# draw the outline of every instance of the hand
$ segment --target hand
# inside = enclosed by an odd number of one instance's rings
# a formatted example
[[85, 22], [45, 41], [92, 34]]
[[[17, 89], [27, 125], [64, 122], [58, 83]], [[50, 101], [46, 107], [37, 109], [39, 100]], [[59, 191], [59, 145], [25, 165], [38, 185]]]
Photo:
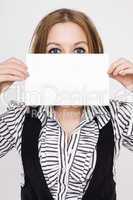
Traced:
[[9, 58], [9, 59], [1, 63], [0, 64], [0, 93], [1, 93], [9, 88], [13, 83], [14, 82], [19, 80], [23, 80], [27, 78], [28, 74], [27, 69], [28, 69], [26, 65], [20, 60], [15, 58]]
[[125, 87], [131, 91], [133, 91], [133, 63], [128, 60], [127, 60], [124, 58], [120, 58], [120, 59], [112, 63], [108, 70], [107, 71], [108, 75], [112, 78], [118, 81]]

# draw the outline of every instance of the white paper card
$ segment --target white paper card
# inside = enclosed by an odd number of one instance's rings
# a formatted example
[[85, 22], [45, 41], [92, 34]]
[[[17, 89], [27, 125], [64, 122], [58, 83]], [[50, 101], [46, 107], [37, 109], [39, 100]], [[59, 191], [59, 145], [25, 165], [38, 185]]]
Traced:
[[25, 97], [25, 103], [28, 105], [89, 105], [87, 104], [94, 105], [109, 105], [109, 77], [107, 73], [107, 70], [109, 66], [109, 59], [107, 54], [40, 54], [28, 53], [26, 56], [26, 62], [30, 76], [24, 81], [25, 85], [25, 91], [24, 89]]

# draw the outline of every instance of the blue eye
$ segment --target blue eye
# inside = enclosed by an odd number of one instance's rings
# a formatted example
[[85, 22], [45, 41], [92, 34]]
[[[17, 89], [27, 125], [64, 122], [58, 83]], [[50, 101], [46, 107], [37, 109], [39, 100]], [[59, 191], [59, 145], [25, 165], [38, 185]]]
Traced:
[[53, 48], [49, 50], [48, 53], [54, 54], [61, 53], [61, 50], [58, 48]]
[[79, 48], [74, 49], [74, 53], [86, 53], [86, 50], [83, 48], [79, 47]]

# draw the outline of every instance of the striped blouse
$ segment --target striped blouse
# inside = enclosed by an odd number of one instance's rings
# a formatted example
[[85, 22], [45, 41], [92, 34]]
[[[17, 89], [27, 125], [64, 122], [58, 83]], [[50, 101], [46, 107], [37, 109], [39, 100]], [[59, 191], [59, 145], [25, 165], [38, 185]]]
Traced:
[[[114, 165], [113, 170], [115, 180], [115, 168], [116, 158], [118, 158], [121, 144], [128, 148], [129, 150], [133, 150], [133, 103], [129, 102], [124, 102], [117, 100], [110, 99], [109, 102], [110, 112], [103, 106], [96, 105], [84, 106], [82, 117], [79, 125], [73, 129], [72, 133], [68, 142], [65, 136], [65, 133], [58, 120], [57, 120], [53, 111], [54, 107], [41, 105], [37, 114], [37, 117], [41, 120], [42, 124], [42, 128], [40, 132], [38, 146], [39, 153], [39, 157], [43, 173], [49, 188], [54, 199], [62, 200], [63, 199], [80, 200], [89, 184], [95, 167], [97, 154], [96, 153], [96, 147], [99, 135], [99, 131], [111, 118], [114, 132], [115, 146]], [[23, 102], [19, 102], [15, 100], [11, 100], [8, 104], [6, 111], [0, 115], [0, 157], [2, 157], [8, 153], [11, 149], [15, 148], [19, 153], [21, 159], [21, 135], [26, 112], [29, 107]], [[22, 170], [22, 177], [21, 186], [25, 185], [24, 184], [24, 174]], [[93, 117], [96, 116], [98, 120], [98, 126]], [[44, 125], [47, 116], [47, 122], [45, 126]]]

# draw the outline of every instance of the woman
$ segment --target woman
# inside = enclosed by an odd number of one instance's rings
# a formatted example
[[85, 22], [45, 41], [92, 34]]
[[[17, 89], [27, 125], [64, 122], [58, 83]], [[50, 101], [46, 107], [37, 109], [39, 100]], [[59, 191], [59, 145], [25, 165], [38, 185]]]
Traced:
[[[133, 107], [132, 103], [110, 99], [109, 106], [41, 106], [35, 108], [26, 106], [24, 102], [22, 103], [11, 101], [7, 107], [7, 111], [0, 116], [0, 157], [4, 157], [14, 146], [20, 154], [22, 161], [24, 171], [21, 184], [21, 200], [33, 200], [56, 199], [61, 200], [68, 199], [75, 200], [79, 199], [104, 200], [116, 200], [115, 177], [115, 163], [120, 151], [121, 143], [132, 151], [133, 147], [133, 121], [132, 119]], [[103, 53], [104, 51], [100, 37], [92, 21], [84, 13], [70, 9], [59, 9], [50, 13], [41, 20], [36, 29], [33, 35], [31, 49], [32, 53]], [[27, 79], [28, 73], [28, 67], [21, 60], [14, 58], [10, 58], [0, 64], [0, 83], [1, 93], [8, 89], [14, 81]], [[133, 88], [133, 64], [126, 59], [120, 58], [109, 66], [108, 75], [112, 78], [118, 81], [131, 92]], [[33, 111], [37, 111], [35, 116], [30, 115]]]

